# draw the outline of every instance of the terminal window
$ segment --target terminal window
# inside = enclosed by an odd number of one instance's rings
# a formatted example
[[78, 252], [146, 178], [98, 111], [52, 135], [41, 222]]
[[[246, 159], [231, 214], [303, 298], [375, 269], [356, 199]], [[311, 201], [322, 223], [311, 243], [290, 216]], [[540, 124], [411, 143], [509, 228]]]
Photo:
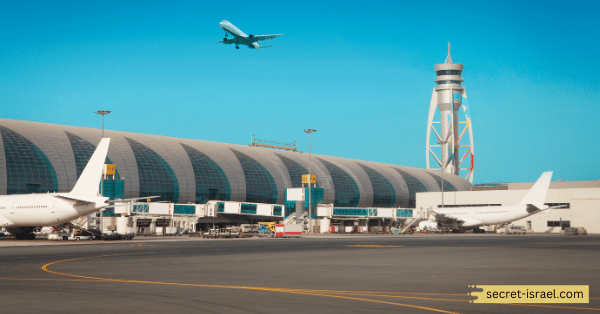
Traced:
[[550, 227], [561, 227], [562, 231], [563, 230], [570, 227], [570, 221], [547, 221], [547, 226]]

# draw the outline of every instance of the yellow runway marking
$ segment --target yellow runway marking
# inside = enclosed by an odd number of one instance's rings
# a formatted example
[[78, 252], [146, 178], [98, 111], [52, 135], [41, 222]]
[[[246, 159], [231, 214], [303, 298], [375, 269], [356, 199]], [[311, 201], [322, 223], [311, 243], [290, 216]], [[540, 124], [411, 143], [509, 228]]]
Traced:
[[[454, 294], [434, 293], [412, 292], [391, 292], [371, 291], [338, 291], [336, 292], [349, 294], [353, 293], [370, 294], [381, 294], [393, 296], [396, 295], [430, 295], [451, 296], [457, 296], [464, 297], [468, 295], [464, 294]], [[313, 290], [316, 291], [331, 292], [331, 290]]]
[[[468, 295], [456, 294], [425, 293], [403, 292], [349, 291], [302, 289], [276, 288], [262, 287], [236, 286], [218, 285], [196, 284], [161, 282], [106, 278], [86, 276], [64, 273], [50, 270], [48, 267], [55, 264], [73, 261], [104, 257], [111, 257], [120, 256], [126, 254], [119, 254], [115, 255], [106, 255], [76, 258], [56, 261], [43, 265], [41, 269], [45, 272], [52, 274], [80, 278], [66, 281], [107, 282], [145, 284], [198, 287], [209, 288], [232, 289], [242, 289], [247, 290], [276, 292], [325, 297], [335, 298], [375, 303], [393, 305], [413, 308], [443, 313], [458, 313], [450, 311], [423, 306], [371, 299], [363, 298], [370, 297], [397, 298], [419, 300], [463, 302], [468, 302], [468, 299], [456, 299], [425, 297], [426, 296], [449, 296], [468, 297]], [[510, 305], [562, 309], [585, 310], [600, 311], [600, 308], [592, 308], [561, 306], [540, 305], [530, 304], [505, 304]], [[0, 280], [55, 280], [60, 281], [60, 279], [28, 279], [0, 278]], [[131, 255], [150, 254], [156, 252], [148, 252], [144, 253], [134, 253], [125, 255]], [[394, 247], [402, 247], [400, 246], [391, 246]]]
[[[320, 290], [317, 292], [316, 290], [302, 289], [271, 288], [263, 287], [231, 286], [214, 285], [192, 284], [146, 281], [104, 278], [63, 273], [50, 270], [47, 268], [54, 264], [72, 261], [88, 259], [99, 257], [120, 256], [118, 255], [103, 255], [101, 256], [77, 258], [56, 261], [43, 265], [41, 269], [46, 272], [54, 274], [74, 277], [86, 279], [94, 281], [105, 282], [136, 283], [163, 285], [188, 286], [212, 288], [243, 289], [248, 290], [277, 292], [328, 297], [376, 303], [402, 306], [443, 313], [458, 313], [449, 311], [422, 306], [385, 301], [330, 294], [336, 291]], [[149, 254], [147, 253], [137, 253], [140, 254]]]

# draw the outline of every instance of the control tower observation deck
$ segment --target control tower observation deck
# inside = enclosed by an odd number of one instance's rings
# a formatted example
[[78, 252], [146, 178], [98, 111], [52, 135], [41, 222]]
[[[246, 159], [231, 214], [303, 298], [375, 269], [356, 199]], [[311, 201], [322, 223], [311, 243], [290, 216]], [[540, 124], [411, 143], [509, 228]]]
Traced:
[[[463, 79], [461, 75], [465, 65], [452, 62], [450, 50], [450, 44], [448, 44], [448, 54], [444, 63], [434, 65], [436, 74], [435, 85], [432, 95], [429, 114], [426, 147], [426, 157], [427, 169], [443, 170], [447, 173], [459, 175], [460, 170], [468, 171], [466, 179], [472, 182], [473, 178], [473, 142], [471, 122], [466, 102], [466, 92], [462, 85]], [[466, 168], [460, 168], [461, 163], [465, 160], [470, 155], [470, 166]], [[434, 157], [437, 163], [434, 168], [430, 166], [430, 156]], [[464, 156], [460, 155], [459, 148], [468, 148]], [[463, 137], [468, 129], [469, 133], [469, 144]], [[439, 121], [433, 121], [435, 119], [439, 110]], [[431, 129], [435, 135], [432, 143], [431, 139], [432, 135]], [[461, 131], [461, 124], [465, 124]], [[439, 128], [434, 126], [439, 124]]]

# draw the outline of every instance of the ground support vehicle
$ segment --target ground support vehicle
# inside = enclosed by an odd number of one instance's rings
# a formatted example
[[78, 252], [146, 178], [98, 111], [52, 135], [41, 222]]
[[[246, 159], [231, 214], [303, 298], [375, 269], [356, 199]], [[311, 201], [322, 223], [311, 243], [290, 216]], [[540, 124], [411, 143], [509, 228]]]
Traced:
[[259, 236], [259, 228], [260, 228], [258, 224], [241, 224], [240, 227], [240, 237], [244, 238], [256, 236]]
[[69, 233], [62, 231], [56, 231], [49, 234], [48, 235], [48, 240], [57, 240], [59, 241], [64, 240], [68, 240], [69, 236]]
[[225, 228], [217, 228], [209, 229], [209, 231], [202, 234], [203, 239], [204, 238], [238, 238], [241, 236], [240, 229], [239, 227], [229, 227]]
[[266, 228], [268, 229], [272, 232], [275, 232], [275, 227], [276, 223], [274, 222], [258, 222], [258, 224], [262, 230], [262, 228]]
[[276, 229], [275, 236], [278, 237], [300, 237], [303, 233], [304, 228], [302, 224], [278, 224], [276, 225]]
[[118, 233], [113, 231], [114, 232], [105, 233], [102, 235], [102, 239], [105, 240], [132, 240], [134, 236], [134, 234], [133, 233], [121, 234]]
[[269, 228], [264, 225], [260, 225], [260, 229], [259, 227], [258, 232], [259, 237], [273, 237], [274, 235], [274, 231], [270, 230]]
[[573, 227], [567, 227], [569, 228], [565, 228], [564, 233], [566, 235], [587, 235], [587, 231], [585, 228], [579, 227], [581, 228]]
[[[514, 225], [507, 225], [503, 228], [504, 233], [509, 234], [525, 234], [526, 232], [526, 230], [524, 226]], [[502, 233], [502, 230], [501, 231]]]

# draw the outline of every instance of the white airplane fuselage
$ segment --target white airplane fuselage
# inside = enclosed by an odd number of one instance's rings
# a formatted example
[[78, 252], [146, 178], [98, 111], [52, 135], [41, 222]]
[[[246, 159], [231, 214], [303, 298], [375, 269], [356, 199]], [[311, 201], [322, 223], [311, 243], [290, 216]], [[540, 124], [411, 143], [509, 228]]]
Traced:
[[514, 205], [496, 206], [438, 208], [433, 211], [431, 221], [435, 220], [438, 224], [456, 229], [472, 229], [484, 225], [504, 224], [530, 216], [551, 208], [544, 204], [549, 187], [552, 175], [551, 171], [544, 172], [520, 202]]
[[232, 41], [230, 42], [237, 44], [235, 45], [242, 44], [246, 45], [249, 47], [255, 49], [260, 49], [260, 45], [256, 42], [251, 42], [245, 39], [250, 37], [243, 32], [234, 25], [229, 22], [224, 20], [219, 23], [219, 26], [227, 32], [235, 36], [234, 38], [226, 41]]
[[109, 205], [106, 203], [107, 197], [96, 196], [96, 197], [85, 196], [86, 200], [94, 202], [77, 205], [77, 201], [71, 201], [64, 198], [59, 198], [56, 196], [63, 196], [74, 197], [66, 193], [49, 193], [45, 194], [25, 194], [0, 196], [0, 227], [18, 227], [41, 226], [48, 226], [61, 224], [91, 213]]
[[[6, 195], [0, 196], [0, 227], [4, 227], [19, 239], [27, 238], [31, 239], [35, 238], [32, 233], [34, 227], [58, 225], [91, 213], [108, 206], [108, 197], [99, 196], [98, 192], [101, 180], [103, 166], [107, 155], [110, 139], [105, 137], [100, 142], [88, 162], [71, 191], [62, 193], [46, 193]], [[26, 234], [30, 237], [22, 237]]]
[[[263, 48], [272, 47], [270, 45], [262, 46], [259, 45], [259, 41], [269, 40], [286, 34], [259, 35], [254, 35], [252, 34], [248, 35], [243, 32], [238, 28], [228, 21], [224, 20], [219, 23], [219, 25], [225, 32], [225, 37], [222, 41], [218, 41], [217, 43], [230, 44], [235, 44], [237, 50], [239, 49], [239, 45], [245, 45], [253, 49], [259, 49]], [[233, 35], [233, 38], [227, 38], [228, 34]]]
[[448, 223], [443, 223], [441, 225], [456, 228], [471, 228], [484, 225], [503, 224], [507, 223], [527, 217], [537, 212], [527, 212], [527, 205], [513, 205], [509, 206], [496, 206], [474, 207], [467, 207], [436, 209], [436, 213], [448, 215], [458, 219], [461, 222], [455, 221]]

